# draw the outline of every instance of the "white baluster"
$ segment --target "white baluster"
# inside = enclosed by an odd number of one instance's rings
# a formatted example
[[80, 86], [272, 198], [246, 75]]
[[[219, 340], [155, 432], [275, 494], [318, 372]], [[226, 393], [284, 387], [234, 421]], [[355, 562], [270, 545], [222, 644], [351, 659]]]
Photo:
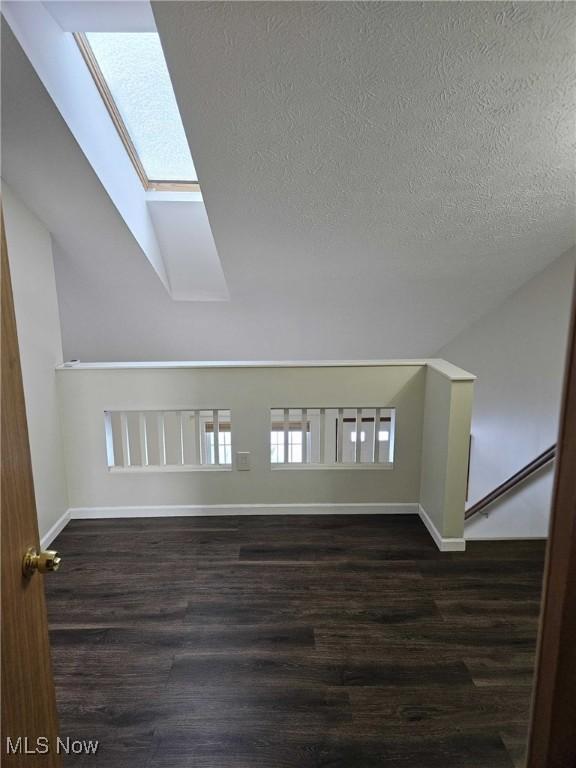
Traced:
[[374, 426], [374, 439], [373, 456], [373, 460], [375, 464], [379, 463], [380, 451], [380, 441], [379, 437], [380, 431], [381, 409], [377, 407], [376, 412]]
[[216, 465], [220, 464], [219, 447], [219, 410], [212, 410], [213, 430], [213, 434], [214, 456], [214, 462]]
[[196, 456], [198, 465], [203, 465], [203, 445], [201, 423], [201, 412], [198, 410], [194, 410], [194, 440]]
[[361, 449], [362, 443], [361, 439], [362, 433], [362, 408], [356, 408], [356, 432], [355, 455], [355, 463], [360, 463], [361, 459]]
[[147, 466], [149, 462], [148, 455], [148, 451], [147, 430], [145, 412], [140, 411], [138, 415], [139, 433], [139, 439], [141, 463], [142, 466]]
[[320, 427], [319, 431], [320, 433], [319, 460], [320, 464], [324, 464], [325, 458], [325, 408], [320, 408]]
[[106, 441], [107, 463], [108, 467], [112, 467], [115, 466], [114, 441], [112, 421], [112, 417], [111, 413], [107, 411], [104, 415], [105, 419], [105, 437]]
[[165, 427], [164, 413], [158, 410], [157, 415], [158, 449], [159, 465], [164, 466], [166, 465], [166, 450]]
[[121, 439], [123, 458], [123, 466], [128, 467], [131, 465], [129, 441], [128, 422], [127, 416], [125, 412], [121, 412], [120, 417], [121, 435]]
[[284, 410], [283, 421], [284, 445], [284, 463], [289, 463], [289, 409], [285, 408]]
[[184, 422], [185, 414], [181, 411], [177, 411], [177, 424], [179, 440], [179, 450], [180, 464], [185, 465], [184, 439]]

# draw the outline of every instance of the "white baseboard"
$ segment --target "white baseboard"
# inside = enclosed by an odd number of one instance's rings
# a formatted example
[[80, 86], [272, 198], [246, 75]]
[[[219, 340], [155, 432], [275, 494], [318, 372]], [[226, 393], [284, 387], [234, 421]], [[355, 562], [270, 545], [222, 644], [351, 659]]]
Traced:
[[548, 535], [538, 534], [504, 535], [496, 534], [494, 535], [477, 536], [466, 535], [465, 537], [467, 542], [478, 541], [545, 541], [548, 539]]
[[67, 509], [63, 514], [56, 522], [40, 539], [40, 545], [41, 549], [45, 549], [50, 545], [71, 519], [71, 510]]
[[466, 547], [466, 540], [463, 538], [447, 538], [442, 536], [429, 516], [422, 506], [418, 504], [419, 508], [419, 515], [439, 549], [439, 550], [444, 552], [455, 551], [465, 551]]
[[194, 505], [102, 507], [81, 507], [69, 509], [70, 519], [106, 519], [129, 518], [206, 516], [261, 515], [301, 515], [324, 514], [346, 514], [350, 515], [367, 514], [418, 514], [418, 504], [414, 503], [387, 504], [373, 503], [344, 504], [340, 503], [313, 503], [311, 504], [252, 504], [230, 505]]
[[231, 505], [191, 505], [100, 507], [78, 507], [68, 509], [41, 539], [41, 548], [48, 547], [70, 520], [97, 519], [146, 518], [204, 516], [265, 515], [296, 515], [333, 514], [344, 515], [377, 514], [381, 515], [418, 514], [434, 540], [440, 551], [465, 551], [466, 542], [464, 538], [443, 538], [426, 512], [418, 503], [399, 503], [395, 504], [367, 503], [346, 504], [342, 503], [313, 503], [311, 504], [253, 504]]

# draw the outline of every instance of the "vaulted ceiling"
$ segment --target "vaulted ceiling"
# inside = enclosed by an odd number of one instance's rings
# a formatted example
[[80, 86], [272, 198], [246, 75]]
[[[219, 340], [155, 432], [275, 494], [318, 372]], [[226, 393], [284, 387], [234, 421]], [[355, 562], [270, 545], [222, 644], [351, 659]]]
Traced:
[[[152, 281], [147, 265], [126, 249], [100, 254], [98, 265], [89, 262], [95, 246], [76, 236], [73, 251], [59, 237], [57, 270], [66, 354], [84, 359], [268, 358], [417, 356], [433, 352], [569, 248], [574, 242], [575, 7], [571, 3], [255, 2], [153, 2], [152, 6], [199, 179], [212, 232], [231, 299], [211, 305], [168, 301], [159, 282]], [[123, 226], [104, 194], [75, 204], [88, 206], [113, 232]], [[115, 268], [134, 276], [129, 297], [116, 285]], [[33, 118], [34, 102], [28, 102], [19, 119]], [[52, 133], [58, 121], [48, 118], [49, 106], [41, 103]], [[82, 311], [99, 322], [78, 321]], [[35, 180], [43, 185], [41, 158]], [[13, 66], [23, 67], [15, 52]]]

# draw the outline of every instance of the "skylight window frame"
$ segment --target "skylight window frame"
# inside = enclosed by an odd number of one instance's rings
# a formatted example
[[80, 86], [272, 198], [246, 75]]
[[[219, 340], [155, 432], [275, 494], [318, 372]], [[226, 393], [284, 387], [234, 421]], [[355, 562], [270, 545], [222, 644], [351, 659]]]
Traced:
[[80, 51], [121, 140], [143, 186], [146, 191], [200, 192], [200, 186], [198, 181], [149, 179], [121, 114], [99, 65], [97, 59], [85, 33], [81, 32], [74, 32], [73, 35]]

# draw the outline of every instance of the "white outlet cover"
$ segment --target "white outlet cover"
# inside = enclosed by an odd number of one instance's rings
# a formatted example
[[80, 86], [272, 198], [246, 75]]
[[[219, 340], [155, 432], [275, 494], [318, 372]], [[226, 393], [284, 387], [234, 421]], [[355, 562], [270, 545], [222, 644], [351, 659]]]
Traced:
[[251, 456], [250, 452], [236, 452], [236, 466], [237, 470], [250, 470], [250, 456]]

